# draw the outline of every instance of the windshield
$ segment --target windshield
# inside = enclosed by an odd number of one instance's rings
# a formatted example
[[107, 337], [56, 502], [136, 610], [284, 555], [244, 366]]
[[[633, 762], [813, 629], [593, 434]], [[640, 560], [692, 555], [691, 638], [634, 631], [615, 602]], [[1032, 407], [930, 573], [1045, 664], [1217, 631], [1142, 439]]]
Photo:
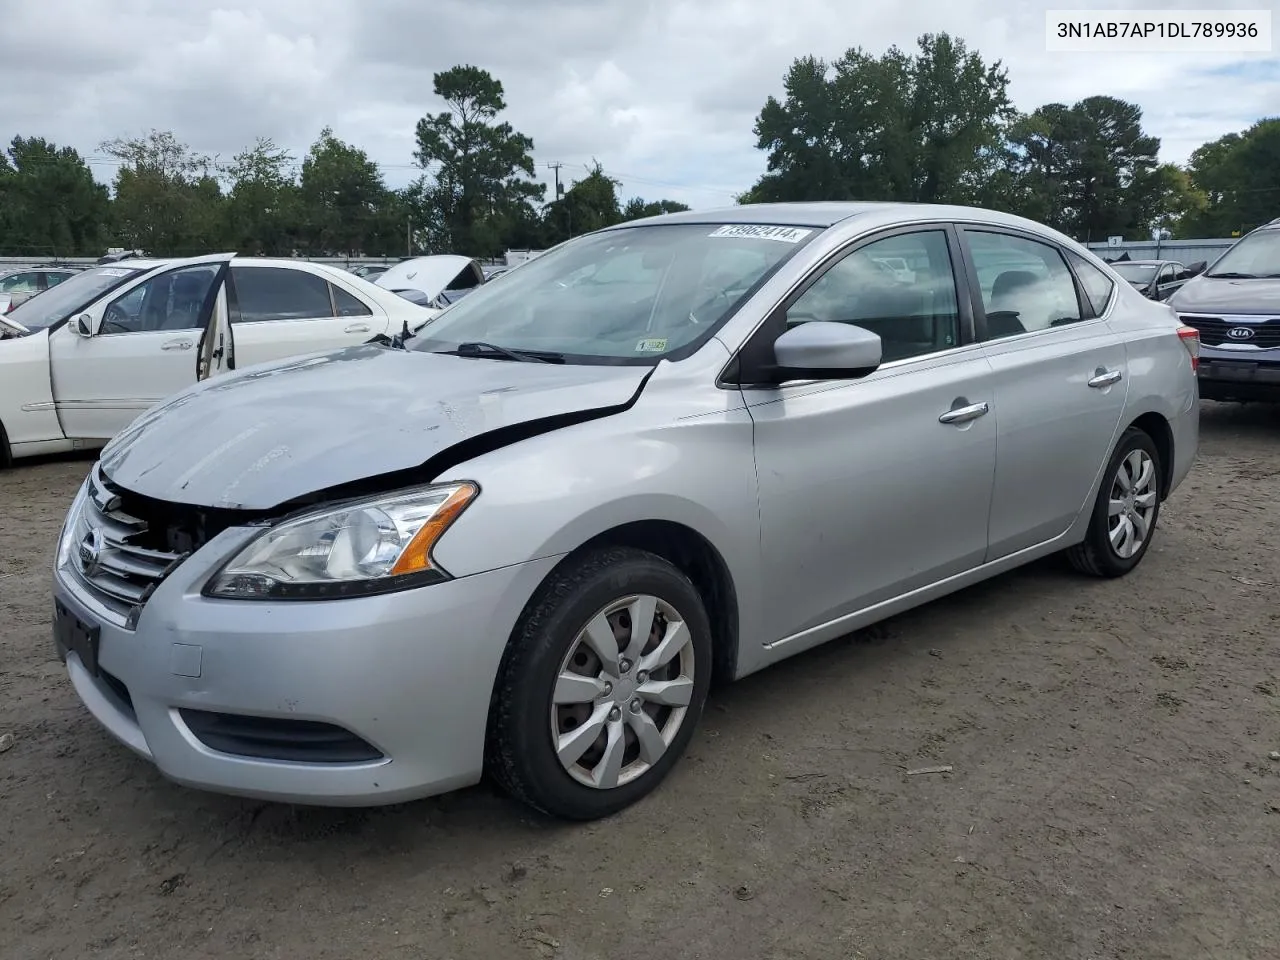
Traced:
[[636, 226], [587, 235], [564, 244], [510, 272], [501, 282], [481, 286], [428, 323], [410, 345], [412, 351], [453, 352], [462, 344], [477, 343], [516, 352], [527, 351], [557, 355], [567, 363], [648, 364], [702, 344], [755, 288], [820, 231], [815, 228], [701, 224]]
[[1148, 264], [1122, 263], [1111, 263], [1112, 268], [1124, 279], [1133, 284], [1146, 285], [1154, 276], [1158, 267]]
[[1280, 277], [1280, 230], [1269, 229], [1260, 231], [1242, 238], [1215, 263], [1207, 276], [1212, 277], [1227, 274], [1249, 277]]
[[143, 272], [141, 269], [118, 266], [88, 268], [51, 287], [39, 295], [23, 302], [6, 315], [6, 319], [12, 320], [33, 332], [53, 326], [86, 308], [104, 294]]

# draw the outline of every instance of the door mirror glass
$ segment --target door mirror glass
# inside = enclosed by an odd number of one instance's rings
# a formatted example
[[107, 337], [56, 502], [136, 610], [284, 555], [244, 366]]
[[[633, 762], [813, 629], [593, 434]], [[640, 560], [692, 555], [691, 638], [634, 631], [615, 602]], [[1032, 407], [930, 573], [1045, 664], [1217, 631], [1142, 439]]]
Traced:
[[1186, 275], [1188, 278], [1200, 275], [1202, 273], [1207, 269], [1207, 261], [1199, 261], [1188, 266], [1186, 270]]
[[873, 372], [882, 362], [882, 342], [878, 335], [854, 324], [826, 321], [811, 321], [795, 325], [780, 336], [774, 344], [777, 380], [808, 379], [841, 379], [861, 377]]
[[91, 314], [84, 313], [75, 317], [70, 321], [69, 326], [73, 333], [81, 337], [88, 338], [97, 334], [97, 325]]

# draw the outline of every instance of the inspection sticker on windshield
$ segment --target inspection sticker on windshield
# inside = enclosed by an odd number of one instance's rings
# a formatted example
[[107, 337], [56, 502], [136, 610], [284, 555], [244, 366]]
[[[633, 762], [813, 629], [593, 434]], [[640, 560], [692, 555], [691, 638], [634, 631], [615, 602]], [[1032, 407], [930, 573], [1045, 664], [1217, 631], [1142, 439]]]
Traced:
[[105, 268], [98, 271], [98, 274], [102, 276], [115, 277], [127, 277], [134, 271], [116, 268]]
[[636, 352], [665, 352], [667, 349], [668, 340], [664, 338], [641, 339], [635, 348]]
[[718, 237], [764, 239], [794, 244], [798, 242], [811, 233], [812, 229], [764, 225], [739, 224], [723, 225], [708, 235], [710, 237]]

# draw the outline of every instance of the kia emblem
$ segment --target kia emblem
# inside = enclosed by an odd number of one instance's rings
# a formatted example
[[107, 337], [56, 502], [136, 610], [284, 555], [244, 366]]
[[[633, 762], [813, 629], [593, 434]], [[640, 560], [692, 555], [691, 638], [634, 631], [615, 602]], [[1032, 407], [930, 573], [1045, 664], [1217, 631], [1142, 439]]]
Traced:
[[1235, 341], [1247, 341], [1255, 338], [1255, 331], [1252, 327], [1240, 326], [1229, 329], [1227, 333], [1228, 338]]

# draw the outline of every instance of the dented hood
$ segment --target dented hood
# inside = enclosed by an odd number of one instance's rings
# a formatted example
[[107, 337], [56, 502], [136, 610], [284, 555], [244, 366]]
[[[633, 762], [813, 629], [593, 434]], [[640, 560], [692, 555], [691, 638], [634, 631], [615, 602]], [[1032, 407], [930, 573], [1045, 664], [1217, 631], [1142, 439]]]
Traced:
[[553, 365], [430, 354], [365, 345], [327, 354], [298, 358], [205, 381], [142, 415], [103, 450], [101, 464], [108, 479], [133, 492], [164, 501], [234, 509], [265, 510], [317, 491], [419, 465], [459, 442], [499, 429], [542, 419], [624, 405], [634, 397], [650, 367]]

